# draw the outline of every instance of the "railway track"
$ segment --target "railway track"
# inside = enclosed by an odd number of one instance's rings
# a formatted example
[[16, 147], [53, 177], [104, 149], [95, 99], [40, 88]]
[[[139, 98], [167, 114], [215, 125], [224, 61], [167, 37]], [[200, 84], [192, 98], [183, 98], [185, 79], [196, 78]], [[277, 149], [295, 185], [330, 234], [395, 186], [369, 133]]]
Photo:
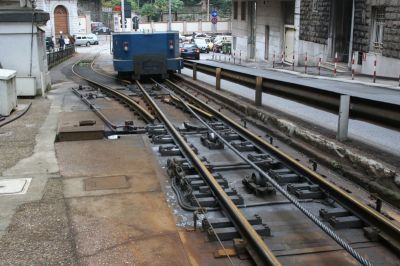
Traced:
[[[313, 256], [311, 262], [317, 264], [322, 260], [325, 252], [340, 252], [333, 258], [339, 262], [343, 259], [351, 264], [357, 262], [363, 265], [370, 265], [393, 259], [394, 265], [399, 251], [400, 229], [385, 216], [356, 199], [311, 169], [301, 164], [246, 128], [200, 99], [194, 89], [184, 89], [170, 80], [160, 83], [154, 80], [147, 84], [123, 82], [125, 89], [119, 90], [112, 87], [113, 79], [92, 71], [88, 64], [73, 68], [74, 72], [93, 86], [122, 102], [139, 115], [139, 119], [147, 123], [144, 130], [149, 136], [160, 157], [160, 162], [165, 164], [183, 216], [188, 218], [193, 217], [195, 228], [198, 220], [202, 218], [202, 228], [206, 233], [210, 241], [219, 241], [223, 249], [223, 253], [230, 259], [226, 246], [235, 246], [236, 256], [247, 252], [257, 265], [271, 265], [292, 264], [304, 255]], [[116, 131], [118, 127], [107, 119], [92, 102], [88, 101], [86, 94], [75, 91], [106, 122]], [[289, 243], [291, 238], [304, 240], [303, 242]], [[389, 259], [378, 258], [382, 250]], [[310, 264], [310, 260], [304, 259], [303, 264]], [[347, 251], [354, 259], [346, 258]], [[289, 219], [298, 220], [297, 224]], [[281, 243], [287, 243], [284, 249]], [[279, 242], [279, 235], [283, 240]]]

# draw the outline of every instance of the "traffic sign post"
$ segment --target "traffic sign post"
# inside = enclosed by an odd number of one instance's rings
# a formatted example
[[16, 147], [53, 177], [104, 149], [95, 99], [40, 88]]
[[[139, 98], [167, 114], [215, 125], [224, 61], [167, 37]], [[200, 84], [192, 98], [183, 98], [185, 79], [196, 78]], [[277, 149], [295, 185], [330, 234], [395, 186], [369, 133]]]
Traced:
[[217, 17], [212, 17], [211, 20], [212, 24], [217, 24], [218, 20]]
[[213, 17], [217, 17], [218, 16], [218, 12], [215, 10], [214, 9], [211, 13], [212, 18]]

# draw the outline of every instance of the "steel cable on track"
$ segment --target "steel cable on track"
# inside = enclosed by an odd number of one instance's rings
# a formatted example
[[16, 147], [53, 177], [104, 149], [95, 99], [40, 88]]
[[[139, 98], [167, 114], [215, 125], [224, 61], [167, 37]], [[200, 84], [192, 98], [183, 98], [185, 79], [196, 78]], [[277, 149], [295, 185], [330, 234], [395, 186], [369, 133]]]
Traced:
[[163, 86], [166, 89], [172, 94], [175, 94], [175, 97], [180, 98], [181, 102], [185, 107], [193, 115], [205, 126], [211, 131], [233, 151], [237, 155], [250, 165], [265, 178], [282, 194], [298, 208], [302, 212], [319, 227], [334, 240], [341, 246], [359, 262], [365, 266], [373, 266], [368, 260], [363, 257], [356, 251], [344, 240], [335, 233], [327, 226], [321, 222], [318, 218], [305, 208], [291, 195], [272, 178], [258, 166], [243, 155], [227, 141], [215, 130], [211, 127], [195, 112], [188, 106], [186, 102], [169, 89]]

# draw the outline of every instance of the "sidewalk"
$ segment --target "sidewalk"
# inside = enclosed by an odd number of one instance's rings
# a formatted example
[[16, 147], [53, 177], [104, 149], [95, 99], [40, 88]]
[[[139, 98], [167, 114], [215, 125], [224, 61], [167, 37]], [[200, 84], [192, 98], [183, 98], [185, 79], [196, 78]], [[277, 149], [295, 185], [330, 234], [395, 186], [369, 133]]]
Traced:
[[207, 57], [202, 55], [202, 57], [209, 61], [219, 62], [225, 64], [241, 66], [254, 69], [282, 72], [303, 77], [332, 80], [366, 85], [371, 86], [388, 88], [400, 90], [400, 84], [399, 80], [386, 78], [377, 77], [375, 83], [373, 83], [373, 77], [355, 73], [355, 77], [352, 81], [351, 70], [343, 73], [338, 72], [334, 78], [334, 71], [323, 67], [319, 68], [316, 66], [308, 66], [306, 71], [305, 66], [292, 66], [287, 63], [283, 64], [279, 59], [274, 63], [271, 61], [257, 62], [242, 60], [239, 59], [237, 55], [235, 59], [228, 54], [214, 53], [214, 59], [212, 58], [213, 54], [211, 52]]

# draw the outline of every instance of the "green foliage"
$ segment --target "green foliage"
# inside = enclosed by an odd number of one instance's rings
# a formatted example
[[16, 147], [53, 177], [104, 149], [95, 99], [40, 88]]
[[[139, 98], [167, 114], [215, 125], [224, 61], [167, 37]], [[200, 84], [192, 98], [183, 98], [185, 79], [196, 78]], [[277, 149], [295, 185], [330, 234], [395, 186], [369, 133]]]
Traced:
[[182, 10], [184, 6], [184, 2], [180, 0], [172, 0], [171, 4], [171, 8], [172, 12], [178, 12]]
[[216, 10], [218, 11], [220, 16], [230, 16], [231, 14], [231, 8], [232, 8], [231, 4], [231, 0], [210, 0], [210, 10]]
[[183, 0], [185, 6], [191, 6], [199, 4], [201, 1], [202, 0]]
[[[103, 7], [108, 7], [113, 8], [118, 5], [121, 5], [121, 1], [119, 0], [102, 0], [101, 3]], [[132, 11], [138, 10], [137, 3], [137, 1], [135, 0], [126, 0], [126, 2], [130, 2], [131, 4]]]
[[156, 9], [154, 8], [153, 4], [147, 3], [142, 6], [140, 11], [142, 16], [145, 16], [149, 18], [154, 18], [157, 14], [158, 13]]
[[159, 13], [163, 12], [167, 12], [168, 11], [168, 7], [169, 3], [168, 0], [155, 0], [154, 5], [154, 6]]

